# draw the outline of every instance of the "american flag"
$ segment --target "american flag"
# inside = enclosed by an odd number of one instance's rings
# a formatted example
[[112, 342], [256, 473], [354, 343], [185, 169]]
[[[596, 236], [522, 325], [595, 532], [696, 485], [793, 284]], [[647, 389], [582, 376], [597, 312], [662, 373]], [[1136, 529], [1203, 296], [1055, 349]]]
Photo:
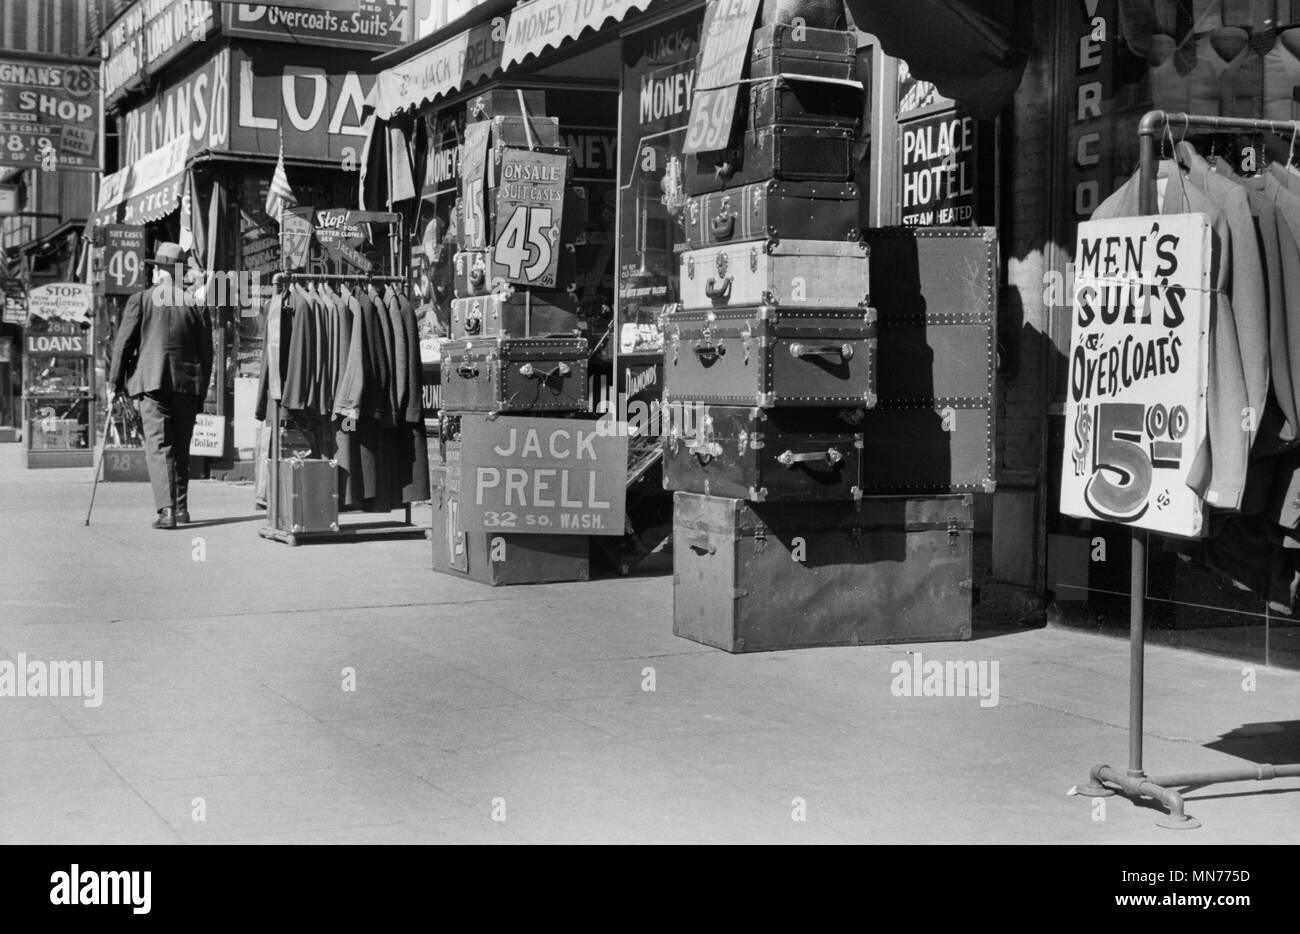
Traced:
[[297, 205], [297, 200], [288, 181], [284, 160], [283, 141], [281, 136], [278, 159], [269, 188], [265, 208], [267, 214], [279, 221], [283, 210]]

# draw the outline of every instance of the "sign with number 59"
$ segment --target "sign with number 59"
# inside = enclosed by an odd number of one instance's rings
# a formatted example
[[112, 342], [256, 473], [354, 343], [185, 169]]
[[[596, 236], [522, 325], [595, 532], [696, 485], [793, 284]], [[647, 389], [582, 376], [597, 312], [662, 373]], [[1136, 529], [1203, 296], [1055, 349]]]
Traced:
[[556, 284], [558, 258], [562, 247], [560, 236], [569, 160], [567, 154], [523, 149], [505, 148], [500, 151], [489, 281], [502, 280], [523, 286], [554, 288]]
[[1060, 510], [1070, 516], [1111, 521], [1162, 533], [1192, 537], [1203, 534], [1202, 498], [1191, 469], [1206, 442], [1208, 346], [1212, 294], [1211, 227], [1204, 213], [1122, 218], [1081, 223], [1078, 234]]

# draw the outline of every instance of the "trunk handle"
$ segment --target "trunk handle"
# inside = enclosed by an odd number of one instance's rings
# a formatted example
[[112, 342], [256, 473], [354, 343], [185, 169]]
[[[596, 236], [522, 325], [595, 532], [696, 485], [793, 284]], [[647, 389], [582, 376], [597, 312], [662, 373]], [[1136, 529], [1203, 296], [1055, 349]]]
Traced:
[[687, 547], [701, 552], [705, 554], [712, 555], [717, 552], [717, 545], [710, 538], [706, 532], [695, 530], [682, 533], [684, 541]]
[[853, 345], [848, 343], [837, 345], [809, 345], [797, 342], [789, 345], [789, 352], [792, 357], [799, 358], [811, 356], [839, 356], [842, 360], [847, 361], [852, 358], [854, 351]]
[[720, 281], [711, 277], [705, 281], [705, 294], [710, 300], [725, 302], [729, 301], [733, 281], [733, 277], [729, 276], [725, 276]]
[[469, 364], [462, 364], [457, 366], [456, 371], [459, 376], [464, 379], [474, 379], [479, 375], [480, 371], [478, 368]]
[[823, 452], [809, 452], [797, 454], [788, 449], [780, 454], [776, 459], [777, 463], [789, 468], [798, 463], [818, 461], [824, 461], [831, 465], [835, 465], [843, 461], [844, 455], [837, 449], [833, 447]]
[[556, 375], [564, 377], [570, 375], [572, 369], [567, 363], [559, 362], [551, 371], [541, 372], [530, 363], [522, 363], [519, 368], [520, 375], [526, 378], [536, 378], [544, 380], [548, 380]]
[[725, 354], [725, 347], [720, 339], [717, 343], [713, 343], [706, 340], [702, 340], [695, 343], [693, 347], [693, 351], [702, 361], [706, 358], [710, 358], [716, 360]]
[[687, 443], [686, 448], [692, 454], [703, 464], [722, 454], [722, 446], [718, 442], [714, 442], [697, 439]]
[[711, 228], [714, 239], [722, 241], [730, 240], [734, 234], [735, 230], [736, 214], [726, 212], [725, 207], [720, 213], [711, 219]]

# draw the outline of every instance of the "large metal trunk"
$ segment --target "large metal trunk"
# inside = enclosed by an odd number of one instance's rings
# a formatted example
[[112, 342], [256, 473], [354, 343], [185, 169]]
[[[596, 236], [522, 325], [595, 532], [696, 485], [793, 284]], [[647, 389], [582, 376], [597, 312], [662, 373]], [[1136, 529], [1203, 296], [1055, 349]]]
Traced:
[[753, 504], [739, 500], [676, 492], [674, 506], [674, 562], [673, 631], [678, 636], [736, 653], [806, 647], [964, 640], [971, 636], [973, 507], [970, 495], [923, 498], [867, 497], [855, 503]]
[[777, 124], [746, 131], [741, 139], [725, 150], [687, 154], [684, 172], [686, 194], [696, 195], [773, 179], [812, 181], [845, 182], [853, 178], [852, 149], [855, 133], [849, 128]]
[[856, 33], [837, 29], [800, 28], [787, 24], [764, 25], [755, 31], [751, 43], [751, 53], [748, 68], [750, 78], [764, 78], [778, 75], [809, 76], [853, 81], [856, 77]]
[[295, 533], [329, 532], [338, 530], [339, 504], [339, 484], [336, 460], [308, 459], [295, 457], [279, 460], [277, 527], [281, 531]]
[[893, 228], [866, 230], [866, 240], [872, 251], [871, 295], [873, 304], [879, 311], [878, 406], [864, 414], [863, 486], [865, 492], [992, 492], [995, 484], [995, 417], [997, 240], [992, 228]]
[[860, 497], [862, 434], [854, 430], [835, 409], [748, 408], [686, 405], [667, 407], [668, 422], [664, 451], [664, 485], [667, 489], [763, 502], [845, 500]]
[[711, 311], [672, 311], [665, 316], [665, 402], [701, 402], [720, 405], [819, 407], [828, 406], [872, 407], [876, 402], [875, 380], [877, 345], [874, 308], [811, 309], [759, 306]]
[[432, 524], [429, 534], [432, 546], [432, 567], [434, 571], [470, 579], [494, 586], [518, 584], [589, 580], [590, 574], [588, 537], [575, 535], [543, 535], [470, 532], [461, 527], [459, 517], [459, 491], [447, 468], [431, 468]]
[[[452, 300], [450, 336], [454, 339], [485, 337], [532, 337], [576, 333], [579, 327], [576, 303], [567, 293], [524, 289], [516, 290], [508, 287], [493, 294], [471, 298], [457, 298]], [[554, 303], [557, 299], [570, 307]]]
[[853, 183], [795, 182], [772, 180], [689, 198], [685, 212], [687, 246], [693, 250], [726, 244], [760, 240], [805, 241], [833, 240], [850, 242], [859, 240], [859, 188]]
[[796, 308], [866, 308], [870, 300], [869, 249], [863, 242], [793, 239], [756, 241], [689, 250], [682, 255], [680, 283], [681, 305], [688, 310], [768, 305]]
[[827, 83], [819, 80], [802, 80], [797, 76], [778, 75], [768, 78], [758, 78], [742, 85], [738, 97], [738, 111], [736, 125], [751, 130], [778, 125], [803, 125], [832, 127], [856, 131], [863, 115], [864, 105], [862, 90], [852, 85]]
[[482, 337], [446, 344], [442, 373], [443, 408], [449, 412], [535, 412], [581, 411], [587, 409], [587, 341], [580, 337], [538, 337], [528, 338]]

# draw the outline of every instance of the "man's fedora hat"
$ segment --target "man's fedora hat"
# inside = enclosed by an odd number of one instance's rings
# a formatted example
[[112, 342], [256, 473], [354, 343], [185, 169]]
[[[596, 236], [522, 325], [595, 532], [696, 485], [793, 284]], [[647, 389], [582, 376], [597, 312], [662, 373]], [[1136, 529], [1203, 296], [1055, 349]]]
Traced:
[[149, 263], [156, 266], [171, 266], [182, 262], [186, 253], [177, 242], [164, 241], [158, 244], [154, 257]]

